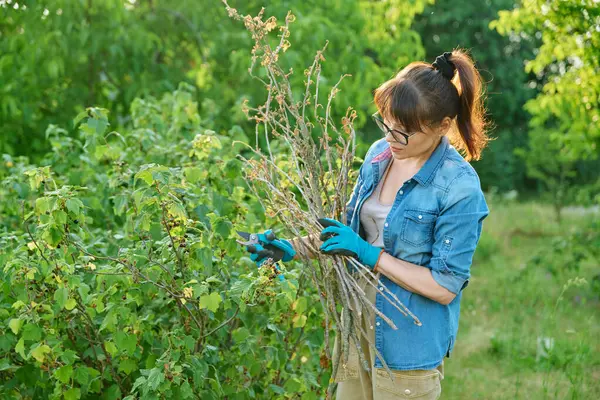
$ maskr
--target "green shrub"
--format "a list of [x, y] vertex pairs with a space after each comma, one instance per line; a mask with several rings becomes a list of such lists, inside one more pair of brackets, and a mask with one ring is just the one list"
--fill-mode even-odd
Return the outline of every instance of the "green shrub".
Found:
[[317, 294], [299, 285], [299, 271], [285, 271], [286, 281], [281, 284], [271, 271], [259, 270], [235, 240], [235, 230], [258, 231], [266, 226], [258, 201], [247, 193], [232, 140], [248, 140], [238, 127], [224, 134], [202, 128], [191, 86], [185, 85], [161, 98], [136, 99], [131, 106], [131, 127], [123, 132], [110, 131], [105, 109], [89, 108], [74, 120], [79, 126], [79, 138], [70, 138], [60, 127], [50, 126], [46, 134], [54, 150], [44, 158], [44, 166], [29, 165], [26, 158], [7, 157], [0, 168], [1, 194], [0, 259], [0, 397], [4, 398], [134, 398], [203, 399], [272, 398], [277, 393], [304, 393], [304, 399], [314, 399], [329, 378], [319, 363], [323, 335]]

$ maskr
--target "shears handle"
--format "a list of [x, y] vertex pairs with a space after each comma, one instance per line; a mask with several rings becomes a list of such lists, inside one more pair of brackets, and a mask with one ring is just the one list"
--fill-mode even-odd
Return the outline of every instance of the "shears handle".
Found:
[[[260, 245], [264, 248], [258, 253], [262, 252], [265, 258], [271, 258], [275, 261], [274, 265], [277, 271], [277, 272], [281, 272], [279, 260], [283, 259], [284, 251], [277, 247], [270, 244]], [[253, 253], [256, 252], [256, 247], [252, 244], [248, 245], [248, 250]], [[284, 274], [279, 274], [279, 280], [284, 281], [285, 279]]]
[[[283, 257], [285, 253], [283, 250], [271, 244], [259, 244], [263, 248], [258, 253], [262, 257], [268, 258], [272, 258], [275, 262], [280, 261]], [[249, 251], [253, 253], [257, 252], [256, 244], [251, 244], [247, 246]]]
[[[273, 241], [277, 239], [275, 234], [272, 230], [268, 230], [263, 234], [252, 234], [245, 232], [238, 231], [237, 233], [244, 238], [247, 242], [236, 241], [240, 244], [247, 246], [247, 250], [261, 258], [270, 258], [272, 259], [277, 272], [281, 272], [279, 261], [283, 259], [285, 255], [285, 251], [280, 248], [269, 243], [265, 243], [265, 241]], [[279, 273], [279, 280], [284, 282], [285, 278], [283, 274]]]
[[[275, 263], [275, 267], [277, 271], [277, 272], [281, 272], [281, 269], [278, 267], [280, 266], [279, 262], [277, 262]], [[280, 273], [278, 276], [279, 280], [283, 282], [285, 279], [284, 275]]]

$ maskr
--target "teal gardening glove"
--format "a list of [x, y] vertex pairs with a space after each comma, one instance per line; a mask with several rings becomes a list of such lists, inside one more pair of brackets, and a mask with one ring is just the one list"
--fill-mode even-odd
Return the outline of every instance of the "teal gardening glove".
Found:
[[257, 267], [261, 266], [272, 253], [262, 245], [269, 244], [278, 248], [284, 252], [284, 255], [281, 261], [286, 262], [292, 260], [296, 254], [296, 252], [289, 241], [282, 239], [269, 240], [268, 237], [271, 236], [272, 230], [270, 229], [261, 234], [257, 234], [260, 243], [253, 246], [255, 248], [251, 249], [246, 246], [247, 251], [251, 252], [250, 259], [256, 263]]
[[348, 226], [338, 221], [328, 218], [321, 218], [322, 225], [326, 227], [321, 231], [320, 240], [324, 241], [319, 250], [325, 254], [350, 256], [355, 258], [364, 265], [369, 267], [373, 270], [378, 261], [383, 249], [372, 245], [364, 240]]

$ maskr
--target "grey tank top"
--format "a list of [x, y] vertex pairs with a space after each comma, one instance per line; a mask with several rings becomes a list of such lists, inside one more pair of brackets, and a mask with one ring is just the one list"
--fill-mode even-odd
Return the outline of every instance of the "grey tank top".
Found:
[[361, 224], [364, 228], [367, 241], [374, 246], [382, 248], [384, 247], [383, 240], [383, 227], [386, 218], [392, 208], [393, 204], [386, 205], [379, 202], [379, 197], [381, 189], [393, 162], [390, 162], [382, 178], [369, 198], [364, 202], [360, 212], [360, 218]]

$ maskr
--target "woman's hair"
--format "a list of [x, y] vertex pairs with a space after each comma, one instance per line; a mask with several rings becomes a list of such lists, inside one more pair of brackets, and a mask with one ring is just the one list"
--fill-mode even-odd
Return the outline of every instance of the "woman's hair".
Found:
[[384, 83], [375, 90], [374, 101], [381, 116], [391, 121], [397, 122], [408, 132], [421, 132], [424, 126], [436, 127], [445, 117], [456, 118], [456, 124], [453, 124], [449, 138], [454, 147], [465, 152], [467, 161], [480, 159], [481, 153], [489, 140], [485, 132], [488, 124], [485, 118], [482, 78], [469, 55], [464, 50], [454, 49], [446, 59], [456, 68], [456, 72], [451, 80], [445, 76], [431, 64], [423, 62], [414, 62], [405, 67], [394, 77]]

